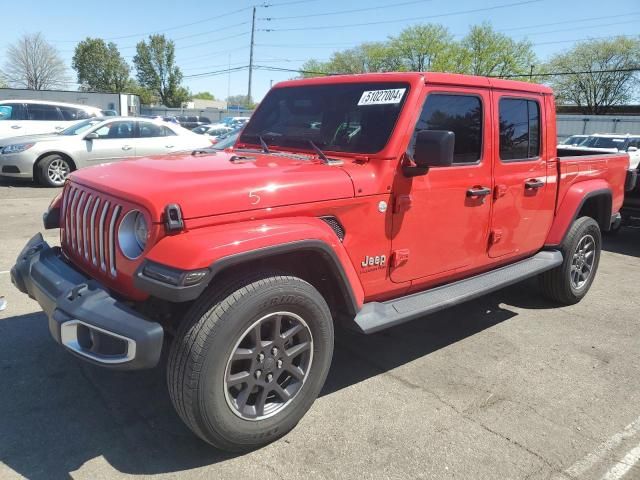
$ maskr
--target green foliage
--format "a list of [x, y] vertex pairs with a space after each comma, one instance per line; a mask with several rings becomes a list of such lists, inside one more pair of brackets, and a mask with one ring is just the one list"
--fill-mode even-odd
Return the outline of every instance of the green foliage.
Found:
[[159, 99], [156, 93], [152, 91], [147, 88], [142, 86], [136, 81], [132, 79], [130, 79], [125, 89], [127, 93], [131, 93], [139, 96], [141, 104], [146, 105], [152, 105], [158, 103]]
[[529, 74], [532, 65], [536, 65], [536, 58], [533, 52], [531, 42], [526, 40], [517, 42], [506, 35], [496, 32], [490, 24], [484, 23], [480, 25], [472, 26], [469, 33], [460, 42], [458, 52], [458, 72], [484, 76], [500, 76]]
[[78, 82], [83, 90], [90, 90], [115, 93], [124, 91], [129, 82], [129, 67], [113, 42], [106, 43], [103, 39], [95, 38], [87, 38], [76, 46], [72, 62], [72, 67], [77, 73]]
[[180, 107], [183, 102], [188, 101], [190, 94], [188, 90], [181, 86], [183, 76], [181, 70], [175, 65], [175, 45], [173, 41], [167, 40], [164, 35], [150, 35], [148, 42], [142, 41], [136, 45], [136, 54], [133, 60], [137, 73], [138, 83], [156, 94], [159, 98], [162, 104], [168, 107]]
[[195, 94], [190, 98], [195, 99], [210, 100], [214, 100], [216, 99], [214, 95], [212, 93], [208, 92], [200, 92]]
[[[585, 113], [596, 114], [606, 113], [611, 106], [624, 104], [632, 100], [640, 83], [640, 74], [636, 71], [620, 71], [627, 69], [640, 68], [640, 38], [617, 37], [613, 39], [599, 40], [591, 40], [579, 43], [569, 51], [553, 56], [546, 65], [546, 69], [553, 72], [585, 72], [572, 75], [550, 76], [549, 83], [554, 89], [559, 102], [572, 104], [583, 108]], [[604, 70], [616, 70], [618, 71], [600, 72]]]
[[355, 73], [397, 71], [437, 71], [499, 76], [528, 73], [536, 61], [531, 45], [528, 41], [517, 42], [505, 35], [495, 32], [489, 23], [471, 27], [467, 36], [460, 41], [456, 41], [446, 27], [438, 24], [425, 24], [407, 27], [396, 36], [392, 36], [385, 42], [365, 43], [347, 50], [335, 52], [326, 63], [311, 59], [302, 66], [303, 76], [314, 76], [325, 73]]
[[245, 95], [235, 95], [229, 96], [226, 100], [228, 105], [238, 105], [243, 106], [246, 108], [251, 109], [255, 108], [256, 104], [252, 101]]

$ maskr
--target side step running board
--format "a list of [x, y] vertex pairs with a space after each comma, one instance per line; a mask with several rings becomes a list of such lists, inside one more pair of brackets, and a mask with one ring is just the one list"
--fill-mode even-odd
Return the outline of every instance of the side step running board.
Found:
[[453, 283], [410, 295], [386, 302], [374, 302], [366, 303], [355, 318], [355, 323], [365, 333], [372, 333], [476, 298], [556, 267], [562, 263], [563, 257], [561, 251], [542, 251], [529, 258], [510, 265]]

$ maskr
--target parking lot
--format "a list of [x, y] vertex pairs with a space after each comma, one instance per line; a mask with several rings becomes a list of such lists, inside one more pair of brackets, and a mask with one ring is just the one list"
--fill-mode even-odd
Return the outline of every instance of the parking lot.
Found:
[[[12, 288], [8, 272], [23, 244], [41, 228], [41, 216], [56, 190], [0, 180], [0, 292], [9, 304], [0, 315], [0, 479], [114, 478], [144, 476], [163, 478], [296, 478], [403, 479], [425, 478], [498, 479], [595, 479], [640, 478], [640, 330], [637, 289], [640, 284], [640, 230], [622, 230], [617, 237], [607, 238], [596, 282], [584, 302], [562, 309], [540, 298], [535, 282], [527, 282], [451, 310], [370, 336], [342, 331], [337, 333], [335, 355], [328, 381], [319, 399], [293, 432], [280, 441], [241, 457], [220, 453], [197, 439], [180, 421], [169, 402], [163, 369], [130, 373], [116, 373], [85, 364], [59, 348], [49, 337], [46, 319], [36, 303]], [[46, 238], [56, 243], [57, 232], [47, 232]]]

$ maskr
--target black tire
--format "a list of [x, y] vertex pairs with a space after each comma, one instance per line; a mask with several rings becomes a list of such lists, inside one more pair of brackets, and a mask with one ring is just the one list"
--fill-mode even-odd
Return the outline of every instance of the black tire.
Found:
[[73, 169], [71, 162], [66, 158], [58, 154], [51, 154], [43, 158], [39, 161], [37, 166], [38, 172], [38, 180], [42, 185], [50, 187], [62, 187], [66, 179]]
[[[180, 417], [195, 434], [217, 448], [234, 452], [250, 450], [267, 444], [283, 436], [293, 428], [312, 405], [324, 384], [333, 354], [334, 329], [330, 311], [324, 299], [312, 285], [298, 278], [271, 273], [258, 274], [244, 280], [237, 278], [225, 283], [227, 287], [218, 293], [203, 297], [194, 304], [182, 322], [170, 350], [167, 369], [168, 386], [171, 399]], [[270, 390], [271, 405], [275, 410], [264, 418], [248, 418], [236, 407], [240, 402], [231, 397], [241, 387], [227, 386], [234, 352], [248, 351], [240, 347], [255, 330], [252, 326], [263, 319], [277, 318], [280, 312], [287, 312], [304, 320], [300, 333], [291, 336], [292, 341], [299, 335], [310, 335], [310, 349], [296, 358], [307, 358], [308, 364], [305, 377], [299, 381], [285, 373], [277, 372], [273, 363], [277, 358], [269, 351], [263, 365], [270, 361], [273, 375], [271, 382], [285, 378], [283, 385], [290, 382], [284, 389], [297, 390], [286, 403]], [[267, 382], [268, 374], [255, 380], [258, 371], [252, 370], [258, 362], [264, 362], [253, 351], [246, 361], [251, 383], [242, 384], [242, 391], [257, 391], [254, 410], [259, 411], [257, 398], [268, 388], [257, 384]], [[292, 350], [283, 344], [279, 355]], [[281, 320], [284, 336], [285, 319], [284, 315]], [[277, 359], [278, 370], [283, 361]]]
[[[564, 305], [571, 305], [580, 301], [587, 293], [595, 277], [599, 263], [602, 241], [601, 232], [598, 224], [592, 217], [581, 217], [574, 221], [567, 234], [561, 247], [564, 259], [561, 265], [540, 275], [541, 288], [545, 296]], [[593, 258], [588, 270], [589, 257], [588, 253], [579, 253], [587, 250], [587, 247], [579, 248], [583, 245], [589, 245], [593, 240]]]

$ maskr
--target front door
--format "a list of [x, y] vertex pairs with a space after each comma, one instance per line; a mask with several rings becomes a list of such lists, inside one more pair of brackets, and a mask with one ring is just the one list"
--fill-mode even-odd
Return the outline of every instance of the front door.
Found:
[[110, 162], [120, 159], [127, 158], [133, 158], [136, 154], [136, 141], [135, 122], [131, 120], [119, 120], [107, 123], [93, 131], [98, 135], [97, 139], [89, 140], [85, 140], [85, 145], [86, 149], [85, 158], [87, 165], [91, 165]]
[[[415, 127], [414, 136], [419, 129], [453, 131], [455, 136], [454, 164], [449, 167], [430, 168], [426, 175], [408, 178], [399, 174], [394, 189], [395, 199], [392, 234], [392, 255], [391, 278], [394, 282], [414, 281], [414, 285], [419, 286], [460, 270], [466, 270], [485, 262], [487, 257], [486, 248], [491, 206], [492, 178], [492, 165], [490, 139], [490, 95], [488, 90], [484, 90], [446, 87], [446, 91], [432, 88], [427, 92], [420, 117]], [[413, 148], [409, 145], [409, 155]]]
[[494, 149], [494, 176], [495, 180], [494, 203], [489, 244], [489, 256], [493, 258], [501, 257], [518, 256], [533, 252], [541, 248], [553, 219], [555, 196], [555, 185], [548, 185], [547, 172], [547, 164], [550, 159], [545, 154], [544, 132], [542, 128], [545, 124], [544, 97], [540, 95], [515, 96], [507, 91], [494, 91], [494, 114], [497, 127], [494, 137], [498, 147]]

